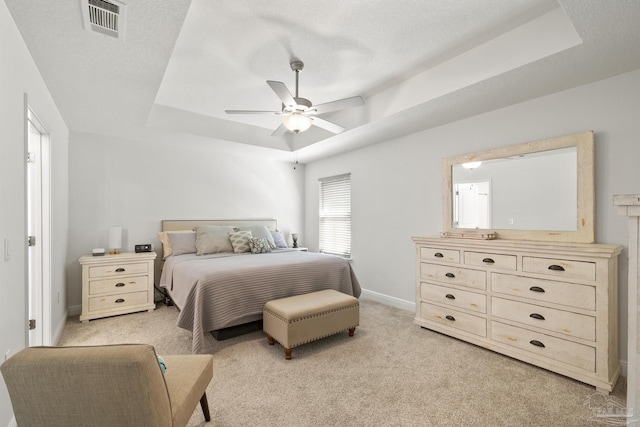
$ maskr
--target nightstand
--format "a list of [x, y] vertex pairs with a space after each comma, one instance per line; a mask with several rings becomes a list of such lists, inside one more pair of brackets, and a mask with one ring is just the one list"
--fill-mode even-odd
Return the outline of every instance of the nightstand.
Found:
[[156, 252], [146, 253], [124, 253], [113, 255], [95, 256], [87, 255], [80, 257], [79, 261], [82, 266], [82, 313], [79, 319], [84, 322], [98, 318], [147, 310], [151, 311], [155, 309], [154, 296], [154, 261], [156, 257]]

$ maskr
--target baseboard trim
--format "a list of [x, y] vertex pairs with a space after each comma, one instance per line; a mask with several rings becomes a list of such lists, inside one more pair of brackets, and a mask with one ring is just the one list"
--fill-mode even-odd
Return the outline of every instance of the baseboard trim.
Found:
[[78, 305], [74, 306], [69, 306], [67, 310], [67, 317], [79, 315], [82, 313], [82, 307], [81, 305]]
[[361, 298], [370, 300], [382, 303], [388, 305], [406, 310], [415, 312], [415, 303], [405, 300], [380, 293], [364, 289], [362, 291]]

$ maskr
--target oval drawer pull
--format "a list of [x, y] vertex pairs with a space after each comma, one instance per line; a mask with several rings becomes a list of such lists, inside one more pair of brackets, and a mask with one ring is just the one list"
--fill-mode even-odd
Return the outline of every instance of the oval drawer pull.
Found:
[[455, 296], [451, 294], [447, 294], [444, 296], [448, 299], [455, 300]]
[[455, 278], [455, 275], [452, 273], [446, 273], [445, 276], [451, 278]]
[[121, 298], [120, 298], [116, 300], [115, 299], [115, 303], [121, 303], [125, 302], [125, 300]]
[[558, 265], [551, 265], [547, 268], [550, 270], [557, 271], [565, 271], [565, 270], [562, 266]]
[[125, 283], [120, 282], [116, 284], [115, 283], [115, 287], [124, 287], [125, 285]]
[[542, 342], [535, 340], [531, 340], [530, 343], [531, 344], [538, 347], [545, 348], [545, 346]]
[[490, 264], [494, 264], [496, 262], [491, 258], [485, 258], [481, 261], [484, 263]]
[[118, 268], [114, 271], [119, 272], [125, 272], [125, 268], [119, 267], [121, 268]]
[[448, 316], [447, 314], [446, 319], [451, 321], [455, 321], [455, 318], [453, 316], [449, 315]]
[[445, 257], [444, 256], [442, 253], [438, 252], [434, 254], [434, 257], [441, 258]]
[[541, 293], [545, 293], [545, 290], [542, 288], [537, 286], [533, 286], [528, 290], [535, 292]]
[[529, 317], [540, 320], [545, 320], [544, 316], [541, 315], [537, 313], [533, 313], [529, 315], [531, 316]]

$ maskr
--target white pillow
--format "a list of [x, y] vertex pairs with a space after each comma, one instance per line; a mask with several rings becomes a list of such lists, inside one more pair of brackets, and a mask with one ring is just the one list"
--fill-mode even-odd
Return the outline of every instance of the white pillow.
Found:
[[276, 247], [273, 237], [271, 233], [267, 227], [263, 225], [253, 226], [241, 227], [240, 230], [245, 231], [251, 231], [253, 238], [259, 238], [261, 237], [267, 239], [268, 244], [271, 249], [275, 249]]
[[234, 252], [228, 234], [234, 232], [234, 227], [230, 226], [215, 226], [207, 225], [205, 226], [198, 226], [195, 228], [196, 236], [196, 250], [197, 255], [202, 255], [227, 252]]

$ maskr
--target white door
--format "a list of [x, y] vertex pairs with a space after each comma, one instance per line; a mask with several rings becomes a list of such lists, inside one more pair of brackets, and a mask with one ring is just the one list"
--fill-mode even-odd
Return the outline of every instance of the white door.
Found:
[[50, 231], [48, 225], [49, 214], [48, 179], [49, 162], [48, 149], [48, 134], [33, 113], [29, 110], [27, 123], [28, 129], [27, 154], [27, 207], [28, 273], [29, 335], [29, 346], [50, 345], [49, 323], [50, 303], [49, 280], [48, 271], [49, 267], [48, 258], [49, 254], [48, 245]]
[[479, 228], [486, 229], [491, 228], [490, 211], [491, 202], [490, 201], [490, 181], [482, 181], [484, 182], [466, 183], [455, 184], [455, 200], [457, 219], [457, 227], [471, 229]]

